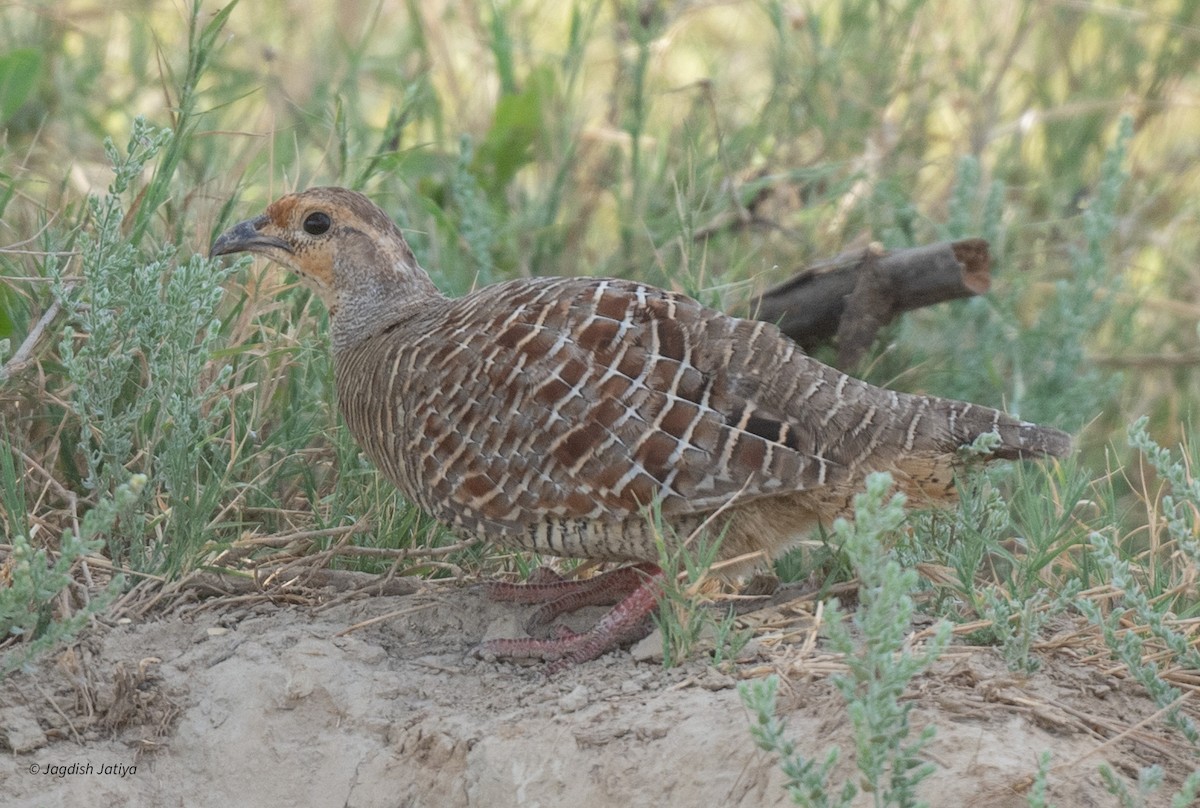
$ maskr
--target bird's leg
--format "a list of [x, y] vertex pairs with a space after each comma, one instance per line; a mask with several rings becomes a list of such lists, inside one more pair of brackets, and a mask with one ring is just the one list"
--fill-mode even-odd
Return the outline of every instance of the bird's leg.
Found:
[[[536, 639], [530, 638], [490, 640], [479, 645], [474, 652], [476, 656], [493, 656], [500, 659], [538, 658], [550, 663], [546, 670], [547, 674], [553, 674], [573, 665], [594, 659], [611, 649], [644, 637], [648, 632], [648, 619], [656, 607], [662, 591], [663, 573], [657, 566], [647, 564], [619, 569], [605, 575], [628, 571], [637, 578], [637, 585], [590, 630], [580, 633], [560, 632], [553, 639]], [[612, 587], [605, 587], [606, 593], [611, 597]], [[615, 579], [623, 585], [628, 579]]]
[[538, 577], [539, 582], [519, 584], [497, 582], [485, 584], [485, 591], [492, 600], [507, 602], [543, 604], [527, 621], [527, 628], [544, 625], [561, 615], [592, 605], [615, 605], [634, 591], [649, 577], [661, 574], [661, 570], [654, 564], [643, 563], [616, 569], [584, 580], [564, 580], [546, 568], [539, 568], [531, 578]]

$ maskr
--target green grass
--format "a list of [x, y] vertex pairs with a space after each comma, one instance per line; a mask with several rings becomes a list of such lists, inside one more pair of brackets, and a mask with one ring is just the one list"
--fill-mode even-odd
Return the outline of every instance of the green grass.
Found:
[[[1197, 616], [1194, 459], [1200, 308], [1194, 301], [1200, 167], [1196, 152], [1200, 1], [1154, 0], [1134, 6], [1007, 1], [988, 12], [950, 0], [703, 4], [513, 2], [360, 6], [300, 20], [283, 4], [13, 6], [0, 15], [0, 417], [0, 588], [4, 664], [70, 637], [107, 598], [104, 582], [86, 608], [64, 595], [90, 553], [131, 574], [110, 585], [129, 588], [142, 573], [176, 578], [206, 567], [243, 539], [327, 529], [358, 544], [401, 550], [454, 540], [400, 499], [364, 462], [335, 415], [325, 313], [309, 293], [276, 268], [204, 259], [214, 234], [288, 190], [329, 182], [366, 190], [404, 227], [419, 258], [448, 293], [515, 276], [605, 273], [655, 282], [736, 312], [758, 291], [810, 262], [874, 240], [893, 248], [974, 234], [989, 238], [996, 263], [989, 295], [914, 312], [887, 328], [861, 371], [873, 382], [998, 406], [1078, 432], [1078, 456], [1063, 465], [1009, 466], [968, 475], [958, 512], [919, 515], [888, 534], [889, 559], [950, 570], [945, 582], [906, 582], [922, 608], [960, 624], [986, 623], [970, 639], [998, 645], [1013, 668], [1036, 669], [1038, 632], [1054, 614], [1089, 619], [1154, 699], [1170, 704], [1172, 682], [1140, 661], [1153, 651], [1184, 665], [1197, 653], [1177, 621]], [[858, 573], [833, 534], [780, 565], [781, 576], [843, 583]], [[443, 561], [407, 560], [403, 574], [525, 569], [530, 562], [474, 548]], [[1126, 595], [1105, 612], [1088, 593], [1119, 578]], [[1146, 630], [1144, 649], [1111, 624], [1117, 612]], [[337, 563], [386, 572], [388, 563], [355, 557]], [[688, 646], [694, 628], [684, 608], [679, 647]], [[1153, 776], [1117, 798], [1136, 801]]]

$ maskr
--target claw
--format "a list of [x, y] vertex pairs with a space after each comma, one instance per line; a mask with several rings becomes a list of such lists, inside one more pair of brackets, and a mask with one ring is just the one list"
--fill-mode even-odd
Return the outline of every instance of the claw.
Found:
[[[519, 638], [491, 640], [480, 644], [472, 651], [476, 657], [493, 656], [498, 659], [519, 659], [536, 658], [547, 662], [546, 674], [552, 675], [574, 665], [597, 658], [608, 651], [646, 636], [649, 632], [649, 618], [656, 607], [661, 593], [662, 571], [652, 565], [643, 564], [612, 571], [589, 581], [525, 585], [537, 588], [568, 586], [572, 588], [537, 610], [535, 617], [550, 609], [550, 619], [561, 613], [597, 603], [610, 602], [614, 593], [626, 594], [592, 629], [578, 634], [560, 626], [552, 639]], [[510, 585], [500, 584], [506, 594], [511, 594]], [[522, 597], [500, 599], [529, 602]], [[628, 592], [631, 578], [637, 582]]]

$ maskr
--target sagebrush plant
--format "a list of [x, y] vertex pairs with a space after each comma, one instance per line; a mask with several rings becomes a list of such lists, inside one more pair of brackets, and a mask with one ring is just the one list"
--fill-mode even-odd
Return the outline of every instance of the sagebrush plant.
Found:
[[1170, 549], [1178, 552], [1193, 565], [1200, 566], [1200, 539], [1197, 535], [1195, 517], [1200, 505], [1200, 479], [1194, 478], [1191, 471], [1200, 461], [1200, 456], [1195, 453], [1195, 443], [1191, 443], [1192, 452], [1176, 461], [1170, 451], [1153, 440], [1148, 431], [1148, 418], [1143, 416], [1129, 426], [1128, 440], [1131, 447], [1141, 452], [1160, 478], [1165, 482], [1168, 490], [1162, 495], [1158, 505], [1163, 517]]
[[1010, 669], [1031, 673], [1040, 668], [1041, 662], [1031, 651], [1033, 643], [1041, 638], [1044, 627], [1053, 619], [1065, 613], [1073, 604], [1082, 587], [1078, 580], [1072, 580], [1052, 601], [1046, 590], [1041, 590], [1022, 600], [1015, 600], [1009, 592], [1000, 587], [988, 587], [979, 591], [979, 615], [990, 623], [989, 638], [1000, 646], [1002, 656]]
[[[1115, 304], [1126, 285], [1124, 268], [1111, 251], [1118, 234], [1121, 193], [1126, 184], [1129, 143], [1134, 134], [1131, 117], [1120, 118], [1110, 146], [1090, 183], [1096, 188], [1079, 215], [1079, 233], [1065, 244], [1067, 260], [1052, 282], [1032, 275], [1003, 252], [1005, 242], [999, 230], [1004, 211], [999, 202], [1006, 192], [1001, 180], [992, 180], [977, 224], [974, 217], [980, 172], [977, 160], [967, 157], [958, 165], [957, 180], [950, 197], [951, 217], [944, 234], [954, 238], [983, 234], [989, 237], [992, 250], [998, 251], [996, 287], [987, 295], [907, 318], [898, 329], [921, 351], [888, 358], [878, 370], [898, 374], [919, 362], [927, 362], [937, 375], [941, 395], [975, 401], [1003, 402], [1005, 409], [1031, 421], [1054, 424], [1073, 432], [1111, 407], [1121, 381], [1120, 373], [1097, 364], [1087, 350], [1102, 338], [1124, 339], [1129, 330], [1129, 313]], [[1032, 295], [1040, 302], [1033, 314], [1026, 313]]]
[[1028, 793], [1027, 802], [1030, 808], [1054, 808], [1053, 804], [1047, 798], [1047, 788], [1050, 769], [1051, 753], [1047, 750], [1039, 754], [1037, 769]]
[[1111, 490], [1093, 483], [1088, 473], [1072, 461], [1030, 466], [1009, 463], [965, 472], [957, 482], [959, 502], [955, 509], [923, 511], [910, 518], [905, 540], [898, 548], [909, 563], [931, 560], [952, 569], [952, 583], [937, 591], [932, 611], [956, 622], [969, 622], [982, 618], [990, 624], [968, 635], [972, 642], [998, 645], [1008, 667], [1032, 673], [1041, 664], [1031, 649], [1048, 623], [1073, 609], [1077, 593], [1101, 581], [1099, 566], [1085, 551], [1089, 526], [1112, 524]]
[[[867, 477], [865, 491], [854, 498], [854, 520], [838, 519], [833, 526], [833, 539], [849, 558], [859, 583], [858, 607], [849, 615], [835, 601], [827, 612], [825, 629], [830, 647], [842, 654], [847, 671], [831, 678], [845, 701], [855, 740], [855, 763], [876, 806], [919, 806], [915, 788], [934, 771], [934, 764], [921, 759], [921, 750], [935, 735], [932, 725], [916, 733], [908, 720], [913, 704], [902, 699], [909, 682], [936, 660], [949, 643], [951, 624], [942, 620], [920, 652], [907, 645], [916, 608], [912, 595], [917, 585], [916, 571], [902, 567], [887, 549], [905, 519], [905, 497], [900, 492], [888, 497], [893, 481], [888, 473], [876, 473]], [[775, 683], [740, 685], [740, 696], [754, 715], [752, 733], [760, 748], [779, 754], [793, 799], [800, 805], [849, 805], [857, 793], [857, 786], [848, 780], [839, 787], [831, 781], [841, 751], [833, 746], [820, 763], [803, 757], [783, 737], [783, 727], [774, 716]]]
[[1200, 654], [1184, 633], [1173, 628], [1167, 623], [1162, 608], [1155, 605], [1139, 583], [1130, 563], [1124, 559], [1110, 537], [1098, 532], [1092, 535], [1093, 546], [1100, 562], [1106, 566], [1111, 576], [1112, 585], [1120, 592], [1123, 605], [1115, 607], [1105, 615], [1093, 601], [1081, 600], [1078, 605], [1085, 615], [1102, 629], [1104, 638], [1115, 656], [1124, 663], [1130, 674], [1166, 713], [1166, 721], [1180, 732], [1196, 749], [1200, 751], [1200, 727], [1194, 719], [1181, 709], [1183, 694], [1162, 676], [1160, 666], [1146, 655], [1146, 639], [1137, 632], [1123, 629], [1122, 618], [1130, 617], [1138, 626], [1143, 627], [1171, 653], [1171, 658], [1190, 670], [1200, 669]]
[[81, 277], [70, 282], [60, 274], [55, 285], [69, 312], [59, 351], [78, 431], [78, 449], [85, 462], [84, 486], [90, 496], [110, 496], [139, 469], [152, 488], [170, 498], [169, 515], [161, 527], [173, 540], [146, 545], [146, 520], [129, 519], [105, 539], [113, 560], [131, 560], [139, 569], [185, 568], [221, 496], [220, 471], [228, 466], [228, 447], [212, 439], [228, 403], [220, 394], [232, 370], [225, 366], [210, 379], [204, 379], [221, 336], [217, 310], [230, 269], [197, 255], [182, 260], [170, 245], [145, 255], [123, 229], [127, 212], [123, 202], [131, 184], [172, 138], [170, 130], [158, 130], [137, 118], [124, 153], [109, 142], [105, 145], [115, 174], [107, 194], [88, 199], [91, 226], [78, 237]]
[[44, 547], [35, 547], [24, 520], [23, 484], [10, 447], [0, 440], [0, 483], [4, 487], [0, 499], [0, 515], [12, 548], [9, 563], [0, 578], [0, 628], [0, 648], [15, 637], [25, 641], [0, 653], [0, 678], [33, 659], [40, 654], [74, 638], [97, 614], [101, 614], [121, 592], [125, 581], [118, 574], [101, 590], [86, 593], [86, 602], [82, 608], [68, 609], [77, 584], [74, 573], [78, 564], [103, 546], [103, 538], [118, 521], [131, 515], [139, 504], [146, 481], [145, 475], [134, 474], [111, 494], [103, 497], [82, 519], [77, 533], [68, 530], [61, 538], [57, 553], [52, 557]]
[[738, 692], [745, 706], [751, 712], [750, 735], [760, 749], [779, 756], [779, 766], [787, 778], [785, 787], [794, 803], [807, 808], [841, 808], [852, 804], [858, 789], [851, 780], [846, 780], [836, 789], [833, 780], [841, 753], [840, 747], [832, 744], [820, 761], [802, 754], [797, 750], [795, 742], [787, 737], [787, 725], [777, 716], [777, 693], [780, 679], [775, 674], [764, 678], [739, 683]]
[[1133, 789], [1107, 764], [1100, 764], [1099, 771], [1107, 791], [1116, 798], [1116, 804], [1123, 808], [1146, 808], [1150, 797], [1162, 787], [1164, 780], [1164, 772], [1161, 766], [1153, 765], [1142, 767], [1138, 772]]
[[918, 652], [905, 644], [916, 608], [912, 596], [917, 584], [917, 572], [903, 567], [887, 550], [889, 536], [904, 523], [904, 494], [888, 496], [893, 481], [887, 472], [868, 475], [863, 493], [855, 496], [853, 523], [841, 518], [833, 526], [834, 539], [848, 556], [859, 581], [858, 608], [846, 619], [836, 601], [827, 612], [829, 645], [842, 653], [849, 672], [831, 678], [845, 700], [856, 738], [856, 764], [872, 787], [876, 805], [915, 805], [915, 786], [933, 771], [933, 764], [920, 759], [921, 750], [934, 734], [932, 725], [914, 736], [908, 719], [912, 704], [901, 699], [910, 680], [933, 663], [949, 643], [951, 624], [942, 620], [923, 649]]
[[[1105, 569], [1114, 588], [1121, 593], [1119, 604], [1105, 612], [1092, 600], [1080, 600], [1078, 606], [1089, 619], [1099, 626], [1110, 649], [1161, 708], [1166, 709], [1166, 721], [1181, 733], [1196, 750], [1200, 753], [1200, 725], [1180, 707], [1184, 694], [1162, 677], [1159, 663], [1146, 654], [1147, 640], [1153, 640], [1169, 653], [1170, 662], [1191, 670], [1200, 669], [1200, 653], [1187, 633], [1171, 624], [1173, 607], [1193, 608], [1195, 603], [1169, 598], [1155, 597], [1146, 591], [1145, 579], [1110, 532], [1094, 531], [1089, 538], [1097, 562]], [[1195, 515], [1200, 507], [1200, 487], [1188, 472], [1192, 461], [1176, 460], [1146, 434], [1145, 419], [1139, 419], [1129, 429], [1129, 443], [1142, 452], [1170, 489], [1157, 504], [1164, 518], [1170, 548], [1195, 565], [1197, 557], [1197, 539], [1195, 535]], [[1122, 624], [1127, 620], [1144, 629], [1144, 633], [1127, 630]], [[1157, 554], [1165, 552], [1161, 546], [1150, 551]], [[1160, 560], [1152, 559], [1151, 565], [1161, 564]]]
[[[1164, 661], [1187, 670], [1200, 670], [1200, 652], [1187, 632], [1173, 625], [1172, 607], [1182, 604], [1178, 597], [1152, 597], [1146, 590], [1146, 577], [1126, 555], [1111, 531], [1094, 531], [1089, 538], [1096, 561], [1106, 570], [1114, 590], [1120, 593], [1120, 600], [1106, 611], [1092, 599], [1077, 599], [1078, 608], [1093, 623], [1099, 626], [1107, 646], [1165, 714], [1165, 723], [1180, 733], [1200, 757], [1200, 724], [1182, 708], [1186, 695], [1163, 676], [1163, 667], [1147, 645], [1152, 642], [1166, 653]], [[1200, 507], [1200, 487], [1188, 471], [1196, 459], [1178, 460], [1151, 439], [1146, 430], [1145, 417], [1130, 425], [1128, 437], [1130, 445], [1142, 452], [1168, 488], [1157, 504], [1169, 541], [1148, 550], [1151, 555], [1163, 554], [1166, 548], [1195, 565], [1198, 552], [1193, 520]], [[1106, 787], [1122, 807], [1137, 808], [1147, 804], [1151, 794], [1161, 789], [1165, 773], [1159, 765], [1142, 768], [1133, 789], [1106, 764], [1099, 768]], [[1191, 805], [1200, 789], [1200, 767], [1185, 780], [1172, 797], [1171, 805]], [[1160, 560], [1152, 558], [1149, 564], [1158, 578]], [[1181, 602], [1189, 610], [1193, 605], [1190, 598]], [[1143, 630], [1130, 630], [1130, 624]]]
[[1200, 769], [1194, 771], [1184, 780], [1179, 789], [1171, 798], [1171, 808], [1187, 808], [1196, 804], [1197, 797], [1200, 797]]

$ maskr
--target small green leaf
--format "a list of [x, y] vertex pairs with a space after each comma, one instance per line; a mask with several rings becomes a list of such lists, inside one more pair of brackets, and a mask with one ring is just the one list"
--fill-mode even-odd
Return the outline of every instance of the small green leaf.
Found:
[[[15, 318], [12, 312], [13, 308], [13, 302], [10, 298], [10, 294], [4, 287], [0, 287], [0, 340], [10, 339], [14, 337], [16, 329], [15, 322]], [[5, 357], [0, 357], [1, 361]]]
[[522, 91], [517, 93], [503, 96], [497, 103], [492, 124], [473, 161], [472, 170], [481, 184], [493, 198], [498, 198], [520, 168], [533, 160], [535, 145], [544, 128], [544, 104], [553, 91], [554, 81], [553, 74], [548, 68], [540, 67], [531, 72]]
[[6, 122], [27, 100], [39, 80], [42, 69], [42, 53], [32, 47], [12, 50], [0, 57], [0, 123]]

